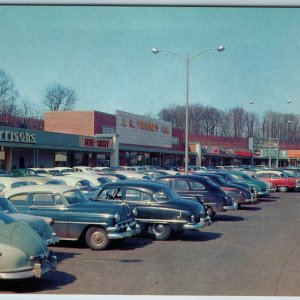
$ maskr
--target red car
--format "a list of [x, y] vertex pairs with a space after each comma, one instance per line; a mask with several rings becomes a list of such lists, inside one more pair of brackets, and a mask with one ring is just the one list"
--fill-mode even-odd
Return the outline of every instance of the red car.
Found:
[[278, 191], [283, 192], [285, 192], [289, 190], [296, 190], [300, 189], [300, 178], [295, 177], [291, 177], [284, 173], [285, 172], [274, 170], [260, 170], [262, 171], [257, 171], [255, 172], [255, 176], [259, 179], [265, 181], [270, 182], [276, 187]]

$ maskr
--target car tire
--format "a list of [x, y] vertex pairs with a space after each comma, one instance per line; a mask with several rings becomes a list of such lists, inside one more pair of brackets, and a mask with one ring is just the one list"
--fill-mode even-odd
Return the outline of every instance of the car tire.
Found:
[[287, 192], [288, 188], [289, 187], [283, 186], [278, 186], [277, 188], [279, 192]]
[[109, 246], [110, 240], [109, 240], [105, 230], [103, 228], [97, 227], [90, 227], [86, 232], [85, 237], [86, 243], [90, 249], [98, 251], [101, 250], [103, 250]]
[[163, 241], [168, 239], [171, 235], [172, 231], [170, 225], [164, 224], [154, 224], [150, 226], [150, 232], [154, 235], [156, 240], [158, 240]]

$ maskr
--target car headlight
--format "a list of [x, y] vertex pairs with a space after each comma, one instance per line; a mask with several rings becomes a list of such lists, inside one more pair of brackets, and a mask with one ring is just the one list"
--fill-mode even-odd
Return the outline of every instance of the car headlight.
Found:
[[114, 216], [117, 223], [120, 222], [120, 218], [121, 220], [119, 213], [116, 213], [115, 216]]

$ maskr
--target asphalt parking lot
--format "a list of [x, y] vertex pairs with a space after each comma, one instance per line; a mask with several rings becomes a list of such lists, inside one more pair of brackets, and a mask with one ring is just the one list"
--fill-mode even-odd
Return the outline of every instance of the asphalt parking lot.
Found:
[[200, 231], [188, 231], [181, 236], [168, 241], [154, 241], [148, 236], [127, 239], [126, 241], [114, 243], [109, 250], [96, 252], [89, 249], [84, 245], [72, 242], [62, 242], [58, 245], [49, 248], [57, 255], [59, 263], [56, 271], [49, 272], [40, 280], [27, 280], [10, 282], [6, 281], [0, 282], [1, 293], [89, 294], [94, 295], [150, 295], [231, 296], [300, 296], [300, 193], [274, 193], [270, 198], [260, 199], [258, 204], [244, 206], [239, 211], [222, 213], [217, 215], [212, 225]]

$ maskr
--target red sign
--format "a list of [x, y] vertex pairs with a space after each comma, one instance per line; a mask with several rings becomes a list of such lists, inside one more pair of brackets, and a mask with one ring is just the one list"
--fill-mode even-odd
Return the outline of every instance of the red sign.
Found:
[[90, 138], [81, 137], [80, 140], [80, 146], [84, 147], [99, 148], [111, 149], [112, 147], [112, 140], [100, 139], [89, 137]]

